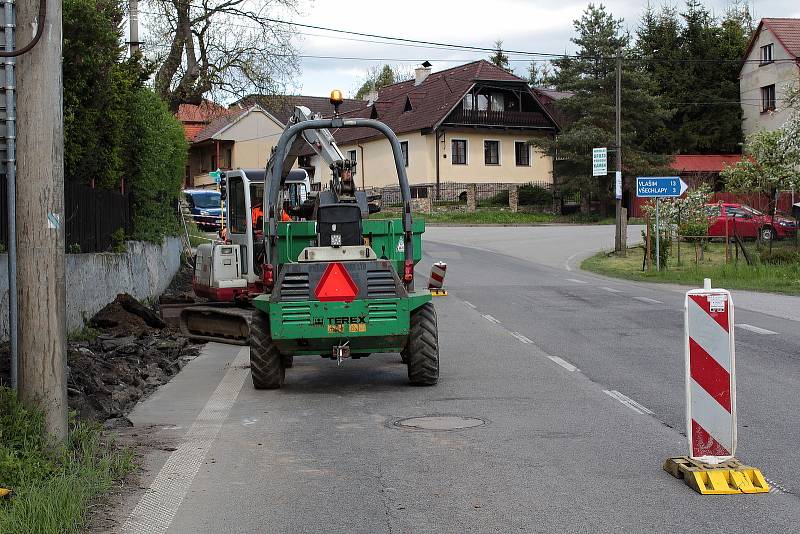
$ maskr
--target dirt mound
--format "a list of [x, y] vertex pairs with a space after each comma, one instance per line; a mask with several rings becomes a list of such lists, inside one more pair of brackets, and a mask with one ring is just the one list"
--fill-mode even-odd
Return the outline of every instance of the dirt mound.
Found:
[[142, 398], [174, 376], [184, 365], [198, 354], [199, 346], [166, 330], [138, 336], [115, 337], [110, 335], [101, 335], [91, 342], [71, 343], [68, 354], [68, 395], [70, 407], [78, 412], [80, 418], [102, 420], [123, 416]]
[[[122, 418], [141, 399], [166, 382], [199, 353], [200, 345], [193, 343], [168, 328], [155, 312], [128, 294], [119, 294], [116, 299], [93, 316], [89, 323], [99, 334], [89, 341], [68, 341], [68, 388], [69, 408], [76, 410], [80, 418], [102, 421]], [[0, 384], [7, 384], [10, 369], [8, 344], [2, 344], [0, 348]]]
[[190, 298], [194, 296], [193, 285], [192, 285], [194, 270], [193, 266], [189, 262], [184, 261], [169, 285], [164, 292], [161, 298]]
[[167, 326], [154, 311], [146, 307], [133, 297], [126, 293], [118, 294], [116, 298], [93, 316], [89, 322], [90, 326], [101, 329], [107, 334], [120, 336], [131, 335], [141, 335], [165, 328]]

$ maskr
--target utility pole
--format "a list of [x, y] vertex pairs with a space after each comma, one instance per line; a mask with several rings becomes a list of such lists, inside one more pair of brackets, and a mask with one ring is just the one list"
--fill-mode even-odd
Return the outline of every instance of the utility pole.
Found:
[[62, 93], [62, 0], [46, 0], [46, 16], [41, 21], [39, 0], [20, 0], [17, 4], [17, 42], [28, 42], [38, 27], [42, 26], [41, 39], [31, 51], [18, 58], [18, 133], [16, 222], [17, 226], [19, 311], [18, 347], [19, 351], [19, 396], [27, 406], [36, 406], [43, 410], [48, 437], [53, 445], [62, 444], [67, 438], [65, 253], [64, 218], [64, 165]]
[[626, 256], [626, 236], [623, 229], [623, 215], [621, 193], [622, 158], [621, 149], [621, 93], [622, 61], [621, 50], [618, 50], [616, 60], [616, 89], [615, 93], [616, 105], [616, 145], [615, 150], [616, 162], [615, 185], [614, 185], [616, 201], [615, 218], [615, 252], [620, 255]]
[[135, 55], [139, 50], [139, 30], [138, 7], [138, 0], [129, 0], [129, 27], [130, 31], [129, 48], [131, 57]]

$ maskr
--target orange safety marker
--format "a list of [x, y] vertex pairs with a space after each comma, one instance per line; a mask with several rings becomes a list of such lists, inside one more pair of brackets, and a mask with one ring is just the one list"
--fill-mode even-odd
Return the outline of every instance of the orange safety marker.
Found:
[[444, 278], [446, 273], [447, 265], [445, 262], [437, 262], [432, 265], [431, 272], [429, 279], [428, 289], [430, 290], [433, 296], [447, 296], [447, 291], [443, 289]]

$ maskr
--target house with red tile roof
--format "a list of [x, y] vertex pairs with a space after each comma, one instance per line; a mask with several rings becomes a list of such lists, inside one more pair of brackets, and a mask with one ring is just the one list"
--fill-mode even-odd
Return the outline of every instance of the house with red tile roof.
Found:
[[763, 18], [751, 38], [740, 72], [740, 95], [743, 114], [743, 132], [747, 135], [760, 130], [774, 130], [781, 127], [790, 116], [784, 105], [787, 85], [800, 83], [800, 18]]
[[[367, 101], [346, 100], [339, 109], [344, 117], [372, 118], [386, 123], [397, 135], [400, 141], [410, 183], [433, 185], [444, 182], [503, 183], [552, 182], [552, 159], [527, 144], [535, 136], [555, 135], [559, 128], [555, 119], [524, 80], [484, 60], [436, 72], [425, 66], [416, 69], [415, 78], [383, 87]], [[373, 129], [339, 129], [333, 133], [343, 154], [358, 164], [355, 176], [358, 185], [366, 189], [398, 184], [389, 142]], [[304, 105], [329, 118], [333, 111], [327, 99], [310, 97], [290, 97], [309, 100], [290, 103]], [[326, 184], [328, 172], [324, 164], [310, 153], [302, 163], [314, 166], [315, 182]], [[291, 106], [280, 108], [262, 100], [260, 104], [279, 117], [286, 116]]]
[[198, 106], [182, 105], [176, 115], [183, 125], [186, 137], [189, 142], [189, 152], [186, 171], [185, 187], [215, 187], [215, 183], [208, 173], [217, 169], [226, 170], [236, 168], [257, 168], [264, 167], [273, 147], [284, 129], [283, 123], [256, 103], [246, 107], [239, 105], [226, 108], [210, 103]]

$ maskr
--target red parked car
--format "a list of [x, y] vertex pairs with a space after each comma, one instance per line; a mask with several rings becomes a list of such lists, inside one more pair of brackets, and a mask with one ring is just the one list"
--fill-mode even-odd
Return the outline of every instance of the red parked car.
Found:
[[794, 236], [798, 229], [798, 223], [794, 219], [779, 215], [775, 215], [774, 220], [770, 216], [752, 208], [746, 205], [729, 203], [722, 204], [725, 213], [721, 213], [719, 204], [711, 204], [706, 206], [710, 213], [708, 234], [713, 237], [725, 237], [727, 220], [727, 235], [732, 236], [737, 235], [742, 238], [759, 238], [766, 241]]

